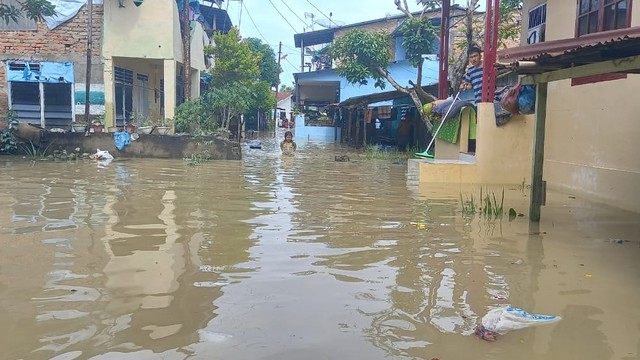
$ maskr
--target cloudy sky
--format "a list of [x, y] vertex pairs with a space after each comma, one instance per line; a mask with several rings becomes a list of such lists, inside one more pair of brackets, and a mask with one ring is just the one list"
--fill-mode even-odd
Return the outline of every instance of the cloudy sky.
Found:
[[[227, 9], [233, 24], [240, 27], [240, 32], [243, 37], [252, 37], [260, 39], [272, 46], [277, 55], [278, 49], [278, 43], [282, 41], [282, 53], [288, 56], [280, 62], [284, 71], [281, 75], [281, 84], [291, 85], [294, 81], [292, 73], [300, 71], [300, 49], [294, 46], [294, 34], [306, 31], [319, 30], [323, 29], [322, 24], [329, 23], [329, 18], [339, 24], [351, 24], [385, 17], [386, 14], [397, 15], [401, 13], [396, 8], [393, 0], [257, 0], [228, 0], [221, 6]], [[411, 11], [420, 11], [415, 0], [408, 0]], [[458, 0], [451, 3], [462, 3], [466, 4], [466, 0]], [[312, 24], [312, 17], [318, 23]]]

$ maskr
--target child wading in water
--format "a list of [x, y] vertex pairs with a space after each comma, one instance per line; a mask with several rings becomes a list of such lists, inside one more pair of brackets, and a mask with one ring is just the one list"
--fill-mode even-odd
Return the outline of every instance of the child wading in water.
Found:
[[293, 136], [291, 131], [286, 131], [284, 135], [285, 139], [280, 143], [280, 147], [282, 151], [283, 155], [292, 156], [293, 156], [296, 150], [297, 146], [297, 144], [292, 140]]

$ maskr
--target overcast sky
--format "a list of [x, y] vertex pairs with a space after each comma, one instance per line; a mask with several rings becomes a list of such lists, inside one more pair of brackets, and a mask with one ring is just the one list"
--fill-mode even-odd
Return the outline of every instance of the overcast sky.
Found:
[[[282, 53], [288, 56], [280, 62], [284, 71], [281, 75], [280, 83], [290, 85], [294, 82], [293, 73], [300, 72], [300, 49], [294, 46], [294, 34], [306, 31], [319, 30], [323, 29], [321, 23], [328, 23], [329, 17], [338, 24], [351, 24], [385, 17], [386, 14], [397, 15], [402, 13], [396, 9], [393, 0], [250, 0], [228, 0], [221, 6], [227, 10], [234, 25], [239, 26], [242, 37], [252, 37], [260, 39], [272, 46], [276, 55], [278, 51], [278, 43], [282, 41]], [[411, 11], [417, 11], [421, 9], [414, 0], [408, 0]], [[451, 3], [462, 3], [466, 4], [466, 0], [458, 0]], [[317, 23], [312, 25], [312, 15]]]

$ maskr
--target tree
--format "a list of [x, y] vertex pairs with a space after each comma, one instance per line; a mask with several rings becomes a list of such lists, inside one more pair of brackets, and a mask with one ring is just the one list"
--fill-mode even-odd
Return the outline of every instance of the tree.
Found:
[[261, 39], [253, 38], [247, 38], [245, 40], [251, 51], [255, 54], [260, 55], [260, 59], [258, 65], [260, 72], [259, 79], [267, 82], [272, 86], [276, 86], [279, 71], [276, 59], [276, 54], [270, 45], [262, 43]]
[[[475, 45], [482, 48], [484, 44], [484, 16], [478, 13], [479, 5], [479, 0], [467, 0], [466, 9], [465, 14], [457, 21], [460, 24], [459, 28], [464, 34], [463, 39], [457, 42], [455, 46], [459, 51], [459, 56], [455, 57], [451, 57], [449, 71], [452, 88], [458, 89], [464, 77], [468, 63], [468, 58], [466, 50], [470, 45]], [[498, 28], [498, 47], [506, 47], [509, 41], [516, 41], [520, 36], [520, 26], [519, 21], [522, 8], [522, 0], [501, 0], [500, 5], [500, 14]], [[442, 0], [421, 0], [426, 9], [434, 10], [441, 9], [442, 4]], [[394, 0], [394, 3], [400, 8], [399, 0]]]
[[0, 17], [8, 24], [11, 22], [18, 22], [20, 17], [24, 16], [29, 19], [36, 21], [40, 20], [45, 16], [52, 16], [56, 14], [54, 5], [47, 0], [24, 0], [16, 2], [20, 5], [20, 9], [11, 4], [11, 6], [0, 2]]
[[260, 56], [252, 52], [247, 42], [242, 41], [237, 28], [233, 28], [226, 34], [218, 34], [214, 35], [214, 41], [216, 45], [213, 47], [207, 47], [207, 52], [214, 54], [215, 64], [211, 71], [212, 77], [212, 86], [217, 87], [238, 82], [257, 80], [260, 75], [260, 70], [258, 66]]
[[422, 120], [430, 132], [433, 126], [429, 119], [424, 115], [422, 103], [433, 101], [435, 97], [423, 91], [421, 83], [423, 60], [421, 54], [431, 53], [436, 37], [436, 30], [429, 19], [420, 17], [414, 17], [407, 11], [409, 17], [398, 29], [404, 38], [403, 45], [407, 51], [407, 58], [418, 70], [416, 82], [411, 82], [407, 86], [399, 85], [387, 70], [391, 60], [390, 43], [390, 34], [381, 32], [370, 32], [359, 29], [355, 29], [348, 32], [342, 37], [336, 40], [328, 49], [328, 54], [334, 62], [337, 74], [345, 78], [351, 84], [363, 84], [373, 79], [377, 88], [385, 89], [385, 80], [389, 83], [398, 91], [407, 95], [411, 98], [419, 112]]
[[259, 65], [266, 62], [263, 53], [268, 53], [261, 42], [252, 42], [258, 50], [252, 51], [250, 41], [242, 40], [235, 28], [226, 34], [218, 34], [214, 36], [215, 47], [207, 47], [204, 52], [214, 55], [216, 65], [210, 70], [212, 77], [211, 88], [199, 98], [180, 105], [177, 110], [175, 118], [177, 130], [193, 133], [207, 133], [222, 129], [228, 130], [234, 119], [238, 121], [238, 129], [242, 127], [240, 115], [249, 112], [268, 111], [276, 100], [271, 93], [271, 83], [262, 79], [263, 75]]
[[280, 87], [279, 92], [282, 93], [293, 93], [295, 89], [294, 86], [290, 86], [285, 84], [281, 84]]

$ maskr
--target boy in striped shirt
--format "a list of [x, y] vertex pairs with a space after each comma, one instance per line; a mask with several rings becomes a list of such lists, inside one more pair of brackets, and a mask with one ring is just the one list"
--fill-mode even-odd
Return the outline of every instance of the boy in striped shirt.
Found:
[[482, 57], [481, 53], [482, 51], [479, 47], [472, 46], [467, 51], [469, 60], [471, 67], [467, 71], [465, 75], [465, 81], [461, 85], [461, 89], [466, 89], [468, 90], [473, 89], [474, 95], [474, 99], [476, 104], [481, 102], [481, 97], [483, 77], [483, 72]]

